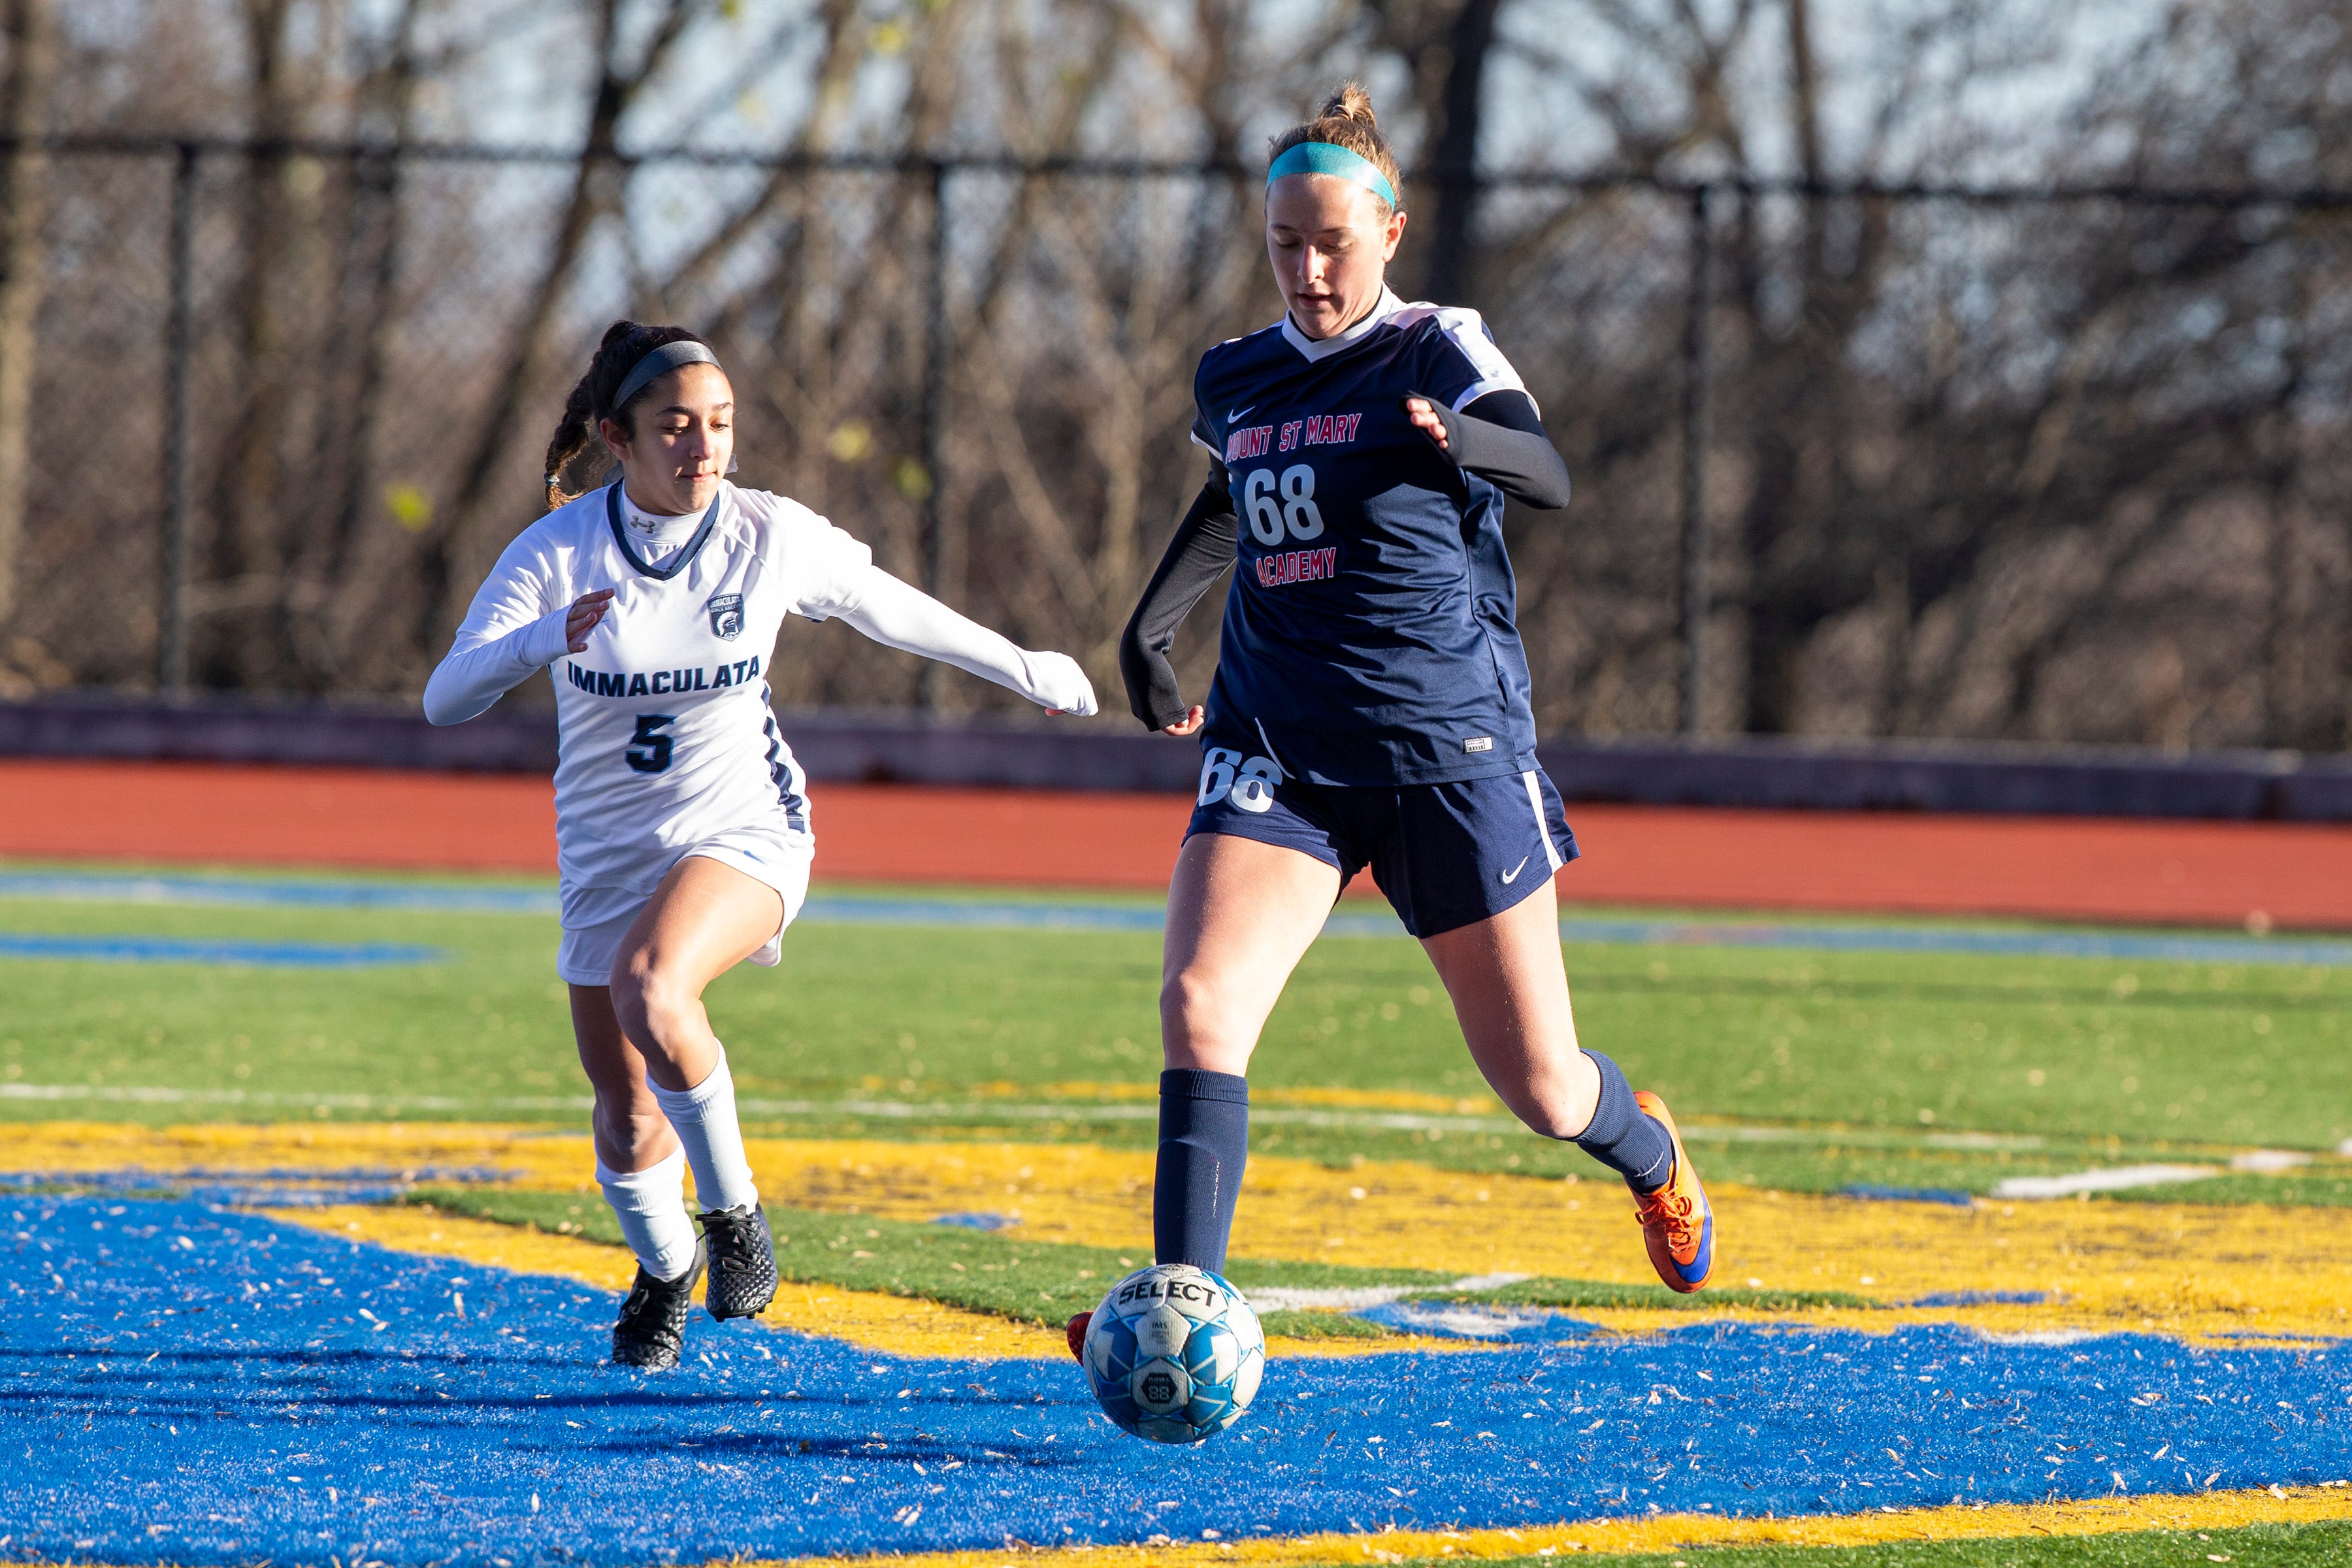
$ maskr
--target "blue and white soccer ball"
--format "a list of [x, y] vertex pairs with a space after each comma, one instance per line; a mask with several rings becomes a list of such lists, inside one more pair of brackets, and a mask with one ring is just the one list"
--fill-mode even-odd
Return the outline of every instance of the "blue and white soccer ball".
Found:
[[1090, 1386], [1106, 1415], [1124, 1430], [1157, 1442], [1198, 1443], [1232, 1425], [1245, 1411], [1259, 1388], [1265, 1363], [1264, 1335], [1255, 1314], [1241, 1294], [1222, 1278], [1188, 1265], [1154, 1265], [1127, 1276], [1110, 1289], [1088, 1322], [1081, 1360]]

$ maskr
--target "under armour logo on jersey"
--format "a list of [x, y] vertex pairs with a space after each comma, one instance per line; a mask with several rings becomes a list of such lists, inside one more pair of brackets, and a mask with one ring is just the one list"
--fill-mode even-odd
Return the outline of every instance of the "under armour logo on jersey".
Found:
[[713, 633], [722, 639], [733, 639], [744, 627], [743, 596], [738, 593], [715, 596], [707, 605]]

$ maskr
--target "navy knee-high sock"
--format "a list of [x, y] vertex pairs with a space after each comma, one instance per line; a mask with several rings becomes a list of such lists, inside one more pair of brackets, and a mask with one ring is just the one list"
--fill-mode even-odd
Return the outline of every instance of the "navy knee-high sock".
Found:
[[1638, 1192], [1653, 1192], [1664, 1185], [1672, 1175], [1673, 1143], [1664, 1126], [1641, 1110], [1622, 1072], [1612, 1059], [1599, 1052], [1586, 1051], [1600, 1071], [1601, 1089], [1594, 1114], [1586, 1130], [1574, 1140], [1581, 1149], [1621, 1175]]
[[1246, 1158], [1248, 1126], [1248, 1089], [1244, 1077], [1198, 1069], [1167, 1069], [1160, 1076], [1159, 1137], [1153, 1208], [1156, 1259], [1161, 1264], [1186, 1263], [1211, 1272], [1222, 1273]]

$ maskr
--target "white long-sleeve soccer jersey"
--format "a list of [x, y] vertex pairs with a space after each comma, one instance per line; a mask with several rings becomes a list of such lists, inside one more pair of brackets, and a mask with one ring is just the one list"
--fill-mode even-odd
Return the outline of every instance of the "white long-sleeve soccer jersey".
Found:
[[[874, 577], [869, 548], [796, 501], [727, 484], [684, 545], [650, 565], [620, 518], [618, 483], [557, 509], [520, 533], [478, 592], [435, 686], [446, 688], [436, 722], [471, 716], [450, 702], [481, 710], [500, 692], [551, 659], [560, 728], [560, 759], [555, 776], [559, 864], [567, 900], [592, 888], [649, 894], [683, 852], [724, 834], [763, 828], [804, 838], [810, 829], [803, 777], [772, 716], [765, 673], [786, 614], [822, 619], [856, 609], [862, 587]], [[616, 595], [580, 654], [567, 652], [562, 623], [579, 595], [607, 587]]]

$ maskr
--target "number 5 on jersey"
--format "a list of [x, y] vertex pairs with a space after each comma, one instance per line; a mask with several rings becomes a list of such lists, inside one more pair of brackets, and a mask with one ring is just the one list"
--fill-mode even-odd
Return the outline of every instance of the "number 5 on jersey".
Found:
[[1278, 479], [1272, 468], [1252, 468], [1244, 483], [1244, 502], [1252, 533], [1263, 546], [1279, 546], [1286, 531], [1291, 538], [1303, 542], [1321, 536], [1325, 523], [1314, 500], [1315, 475], [1310, 465], [1298, 464], [1283, 470]]
[[662, 773], [671, 765], [676, 738], [657, 731], [675, 721], [675, 715], [636, 715], [634, 733], [625, 757], [629, 766], [640, 773], [651, 774]]

